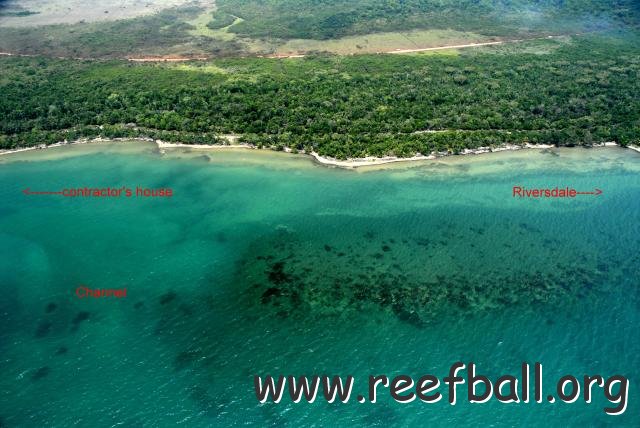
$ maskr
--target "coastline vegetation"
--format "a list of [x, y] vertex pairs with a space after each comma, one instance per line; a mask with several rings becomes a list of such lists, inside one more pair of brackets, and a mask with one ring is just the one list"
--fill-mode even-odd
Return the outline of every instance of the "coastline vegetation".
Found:
[[[0, 58], [0, 148], [6, 149], [87, 137], [151, 137], [175, 142], [215, 144], [221, 134], [241, 134], [240, 142], [279, 149], [305, 150], [340, 159], [393, 155], [404, 157], [442, 151], [455, 153], [468, 148], [533, 143], [564, 145], [588, 145], [612, 141], [625, 145], [640, 141], [640, 65], [638, 33], [627, 33], [604, 36], [584, 36], [562, 41], [548, 40], [525, 43], [522, 52], [496, 47], [460, 51], [460, 55], [364, 55], [340, 57], [320, 54], [296, 59], [240, 58], [216, 60], [202, 65], [208, 70], [198, 71], [200, 63], [186, 69], [166, 64], [136, 64], [124, 61], [79, 61], [38, 58]], [[525, 53], [536, 47], [545, 54]]]

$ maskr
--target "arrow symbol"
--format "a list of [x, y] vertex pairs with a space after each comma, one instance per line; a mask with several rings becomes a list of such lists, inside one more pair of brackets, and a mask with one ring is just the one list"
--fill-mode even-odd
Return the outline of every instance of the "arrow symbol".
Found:
[[26, 195], [62, 195], [63, 192], [62, 191], [54, 192], [45, 191], [35, 192], [31, 191], [30, 188], [25, 188], [27, 189], [22, 190], [22, 194], [23, 193]]
[[602, 190], [601, 190], [597, 188], [596, 187], [595, 191], [589, 192], [576, 192], [576, 194], [581, 195], [593, 195], [597, 196], [601, 194], [602, 194]]

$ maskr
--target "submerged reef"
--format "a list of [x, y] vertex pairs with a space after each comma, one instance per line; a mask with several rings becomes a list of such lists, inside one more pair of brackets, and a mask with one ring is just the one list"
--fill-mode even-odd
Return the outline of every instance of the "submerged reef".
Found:
[[255, 241], [238, 267], [235, 283], [240, 284], [250, 304], [257, 305], [279, 317], [348, 316], [350, 311], [379, 311], [393, 315], [400, 321], [421, 328], [436, 320], [441, 313], [456, 311], [465, 314], [514, 306], [535, 310], [536, 304], [557, 305], [595, 295], [609, 273], [607, 262], [576, 246], [567, 252], [567, 242], [561, 242], [532, 225], [520, 223], [511, 225], [460, 226], [449, 224], [428, 235], [389, 236], [368, 230], [339, 239], [319, 241], [292, 230], [280, 229]]

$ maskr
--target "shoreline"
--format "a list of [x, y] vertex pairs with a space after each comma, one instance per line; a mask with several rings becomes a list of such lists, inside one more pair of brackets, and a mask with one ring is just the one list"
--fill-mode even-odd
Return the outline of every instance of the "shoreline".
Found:
[[[464, 149], [461, 153], [437, 152], [427, 155], [417, 154], [411, 157], [406, 158], [393, 156], [359, 158], [340, 160], [328, 157], [324, 157], [314, 152], [309, 154], [318, 163], [327, 166], [337, 167], [347, 169], [355, 169], [360, 167], [373, 166], [402, 162], [412, 162], [434, 160], [450, 157], [461, 156], [478, 155], [508, 151], [531, 150], [549, 150], [557, 147], [553, 145], [542, 144], [536, 145], [528, 143], [524, 145], [507, 144], [499, 147], [481, 147], [474, 149]], [[594, 144], [592, 148], [605, 147], [620, 147], [616, 142], [606, 142], [599, 144]], [[633, 146], [626, 147], [640, 153], [640, 147]], [[580, 147], [587, 148], [582, 146], [575, 146]]]
[[[302, 150], [297, 153], [311, 157], [312, 161], [323, 166], [347, 169], [356, 169], [361, 167], [374, 166], [403, 162], [414, 162], [434, 160], [454, 156], [461, 156], [478, 155], [508, 151], [531, 150], [549, 150], [557, 147], [553, 145], [543, 144], [536, 145], [528, 143], [524, 145], [507, 144], [497, 147], [481, 147], [474, 149], [465, 149], [459, 153], [443, 152], [434, 152], [428, 155], [418, 153], [410, 157], [399, 157], [395, 156], [354, 158], [343, 160], [323, 156], [315, 152], [306, 153]], [[161, 154], [165, 154], [167, 149], [186, 148], [200, 150], [220, 150], [231, 149], [264, 150], [279, 151], [269, 147], [259, 148], [253, 145], [237, 143], [238, 136], [234, 135], [220, 136], [227, 139], [231, 143], [226, 145], [218, 144], [213, 145], [197, 144], [173, 143], [155, 139], [142, 137], [120, 138], [107, 138], [99, 137], [90, 139], [84, 138], [69, 142], [64, 141], [48, 145], [41, 145], [10, 150], [0, 150], [0, 156], [59, 147], [106, 142], [124, 142], [128, 141], [154, 143]], [[590, 146], [594, 148], [603, 147], [622, 147], [614, 142], [606, 142]], [[640, 146], [629, 145], [625, 148], [640, 153]], [[291, 148], [284, 148], [283, 153], [292, 153]], [[574, 146], [586, 148], [582, 146]]]
[[150, 138], [143, 138], [139, 137], [131, 138], [106, 138], [99, 137], [95, 138], [83, 138], [69, 142], [65, 141], [55, 143], [50, 145], [42, 144], [35, 146], [14, 149], [6, 150], [0, 150], [0, 156], [39, 150], [43, 150], [51, 148], [95, 143], [106, 142], [130, 141], [149, 142], [153, 142], [154, 140]]

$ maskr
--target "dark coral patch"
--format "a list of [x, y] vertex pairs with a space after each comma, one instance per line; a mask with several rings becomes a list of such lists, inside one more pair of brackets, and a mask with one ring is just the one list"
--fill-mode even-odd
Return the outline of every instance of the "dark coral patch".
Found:
[[38, 369], [32, 374], [31, 379], [33, 381], [37, 381], [42, 379], [46, 377], [50, 374], [51, 370], [49, 367], [45, 366]]
[[42, 338], [46, 336], [51, 332], [52, 326], [53, 325], [51, 321], [47, 320], [43, 320], [38, 323], [35, 333], [35, 337], [38, 338]]
[[172, 302], [177, 298], [177, 294], [173, 291], [170, 291], [160, 296], [160, 300], [159, 301], [161, 305], [165, 305]]
[[189, 349], [182, 352], [177, 355], [174, 360], [174, 368], [177, 370], [181, 370], [189, 367], [193, 365], [201, 356], [201, 351], [198, 349]]
[[291, 277], [284, 272], [284, 262], [277, 262], [272, 265], [270, 270], [268, 273], [268, 278], [271, 283], [276, 284], [281, 284], [286, 283], [291, 281]]
[[191, 399], [197, 403], [201, 410], [203, 412], [210, 417], [217, 417], [222, 411], [223, 405], [221, 405], [220, 401], [209, 394], [206, 389], [200, 386], [195, 386], [191, 388], [189, 396]]
[[77, 326], [81, 323], [89, 319], [91, 314], [87, 311], [81, 311], [80, 312], [79, 311], [73, 319], [71, 323], [75, 326]]
[[279, 288], [271, 287], [270, 287], [262, 294], [261, 299], [262, 303], [265, 304], [269, 303], [272, 299], [278, 297], [282, 296], [282, 292]]
[[87, 311], [81, 311], [76, 314], [76, 315], [72, 320], [72, 324], [71, 331], [73, 332], [77, 331], [80, 325], [85, 321], [89, 320], [91, 314]]

